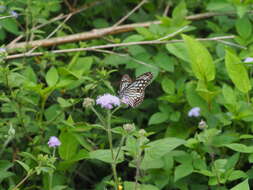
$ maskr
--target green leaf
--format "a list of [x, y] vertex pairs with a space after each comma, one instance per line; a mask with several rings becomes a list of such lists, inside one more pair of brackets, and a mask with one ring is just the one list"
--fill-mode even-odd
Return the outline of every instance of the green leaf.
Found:
[[188, 50], [188, 54], [190, 55], [191, 64], [193, 72], [195, 75], [199, 80], [208, 81], [212, 81], [215, 77], [215, 65], [214, 65], [212, 57], [208, 51], [200, 42], [193, 38], [185, 35], [182, 35], [185, 42]]
[[153, 114], [150, 118], [148, 124], [149, 125], [159, 124], [165, 122], [167, 119], [168, 121], [169, 116], [168, 113], [156, 112], [158, 113]]
[[228, 74], [231, 79], [235, 85], [241, 92], [246, 93], [251, 89], [251, 85], [246, 68], [245, 67], [238, 57], [235, 54], [228, 50], [226, 50], [225, 63]]
[[187, 176], [193, 172], [193, 168], [192, 164], [182, 164], [178, 166], [175, 168], [174, 180], [175, 182], [184, 177]]
[[0, 27], [1, 25], [4, 29], [13, 34], [18, 35], [20, 34], [17, 23], [13, 18], [4, 18], [6, 19], [1, 19], [0, 22]]
[[91, 57], [79, 57], [75, 59], [74, 60], [68, 67], [68, 69], [72, 75], [79, 79], [84, 73], [88, 73], [89, 72], [93, 62], [93, 58]]
[[[158, 188], [152, 185], [146, 184], [138, 184], [137, 186], [137, 190], [159, 190]], [[123, 186], [124, 184], [124, 188], [122, 189], [127, 190], [134, 190], [136, 185], [135, 182], [125, 181], [124, 180]]]
[[141, 165], [141, 168], [145, 169], [149, 167], [149, 165], [150, 161], [154, 161], [161, 158], [163, 156], [171, 151], [177, 147], [185, 143], [185, 141], [181, 139], [177, 138], [170, 138], [170, 137], [168, 138], [160, 139], [147, 144], [147, 148], [145, 149], [145, 153], [143, 161]]
[[165, 92], [169, 94], [174, 94], [175, 92], [175, 85], [173, 81], [166, 77], [164, 78], [163, 79], [161, 83], [162, 87], [162, 88], [164, 91]]
[[26, 79], [31, 82], [36, 83], [37, 83], [37, 77], [32, 67], [28, 66], [27, 65], [24, 71], [23, 76], [25, 76]]
[[247, 16], [246, 14], [244, 17], [237, 19], [236, 23], [235, 27], [236, 25], [236, 30], [238, 34], [239, 34], [241, 38], [246, 39], [248, 39], [252, 34], [252, 25], [250, 21]]
[[57, 70], [55, 67], [51, 67], [49, 71], [47, 72], [46, 77], [46, 81], [48, 85], [48, 86], [52, 87], [52, 86], [56, 85], [57, 81], [58, 81], [59, 77]]
[[166, 43], [166, 48], [170, 53], [179, 58], [187, 62], [190, 62], [190, 59], [188, 53], [187, 48], [185, 43], [168, 43], [167, 45]]
[[[99, 149], [101, 150], [96, 150], [89, 153], [89, 158], [94, 159], [95, 159], [108, 163], [113, 163], [113, 161], [111, 151], [110, 149]], [[120, 163], [124, 161], [124, 152], [121, 150], [119, 153], [116, 163]], [[118, 150], [115, 149], [114, 152], [114, 156], [115, 156]]]
[[229, 86], [225, 84], [224, 83], [222, 90], [223, 95], [225, 100], [227, 104], [235, 105], [237, 103], [236, 96], [232, 88]]
[[242, 182], [238, 184], [234, 187], [230, 190], [250, 190], [249, 184], [248, 183], [248, 179], [247, 179]]
[[160, 68], [165, 70], [166, 71], [173, 72], [174, 70], [174, 63], [170, 56], [168, 56], [168, 55], [164, 53], [159, 51], [159, 53], [153, 58], [156, 66], [160, 67]]
[[247, 146], [243, 144], [236, 143], [233, 143], [225, 145], [227, 147], [235, 151], [243, 153], [253, 153], [253, 146]]
[[61, 159], [68, 160], [72, 160], [73, 157], [76, 156], [78, 146], [78, 142], [75, 137], [71, 132], [61, 132], [60, 136], [61, 146], [59, 146], [59, 154], [61, 158]]
[[25, 172], [29, 172], [30, 168], [27, 164], [19, 160], [16, 160], [16, 162], [17, 162], [27, 171]]
[[182, 25], [182, 24], [185, 20], [186, 14], [187, 16], [187, 11], [185, 2], [183, 1], [181, 1], [174, 9], [172, 13], [172, 21], [173, 25]]
[[233, 172], [229, 175], [228, 180], [233, 181], [241, 178], [245, 178], [244, 179], [249, 177], [246, 173], [240, 170], [233, 170], [235, 171], [231, 171]]

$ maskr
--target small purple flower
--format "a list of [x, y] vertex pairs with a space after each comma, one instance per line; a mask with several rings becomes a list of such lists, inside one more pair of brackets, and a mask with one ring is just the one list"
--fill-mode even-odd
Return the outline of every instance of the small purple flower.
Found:
[[56, 137], [55, 136], [51, 136], [48, 142], [48, 146], [51, 147], [56, 147], [61, 145], [61, 144], [60, 140]]
[[199, 107], [195, 107], [193, 108], [188, 112], [188, 116], [191, 117], [196, 117], [200, 116], [200, 108]]
[[17, 18], [18, 17], [18, 13], [14, 11], [10, 11], [10, 13], [13, 17]]
[[3, 13], [5, 11], [6, 7], [6, 6], [1, 5], [0, 8], [0, 13]]
[[99, 96], [96, 100], [96, 104], [100, 104], [102, 108], [108, 109], [112, 109], [114, 105], [115, 106], [119, 106], [120, 104], [120, 99], [117, 97], [110, 94], [104, 94], [103, 96]]
[[0, 48], [0, 53], [5, 53], [6, 51], [6, 49], [4, 48]]
[[248, 63], [253, 62], [253, 58], [252, 57], [248, 57], [244, 59], [244, 63]]

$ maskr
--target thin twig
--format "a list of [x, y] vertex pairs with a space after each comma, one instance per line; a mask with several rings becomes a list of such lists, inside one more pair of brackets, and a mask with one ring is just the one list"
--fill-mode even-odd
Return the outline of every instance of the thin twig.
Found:
[[121, 24], [130, 16], [137, 10], [145, 3], [147, 2], [147, 0], [143, 0], [135, 7], [126, 15], [122, 18], [116, 23], [112, 26], [115, 27]]
[[237, 47], [243, 49], [247, 49], [247, 47], [236, 44], [231, 42], [220, 39], [221, 40], [216, 40], [224, 44], [231, 46]]
[[[72, 15], [69, 14], [68, 17], [66, 17], [64, 21], [59, 25], [57, 26], [55, 30], [52, 31], [54, 32], [52, 32], [45, 38], [48, 39], [54, 35], [66, 22], [70, 19]], [[33, 51], [39, 47], [40, 46], [37, 46], [33, 48], [27, 53], [32, 53]]]
[[[53, 38], [45, 40], [37, 40], [30, 42], [27, 44], [26, 42], [22, 42], [14, 44], [12, 43], [6, 46], [7, 50], [14, 50], [17, 48], [31, 47], [42, 46], [44, 47], [56, 45], [70, 42], [74, 42], [84, 40], [88, 40], [103, 37], [101, 36], [115, 34], [132, 31], [136, 28], [139, 27], [148, 27], [153, 24], [161, 24], [161, 21], [151, 21], [149, 22], [130, 24], [114, 27], [110, 27], [99, 29], [94, 30], [87, 32], [70, 35], [61, 37]], [[236, 14], [233, 12], [220, 13], [212, 12], [207, 12], [209, 13], [204, 13], [190, 16], [186, 17], [186, 19], [191, 20], [196, 20], [203, 19], [215, 16], [227, 15]]]
[[170, 5], [168, 3], [167, 6], [166, 6], [164, 11], [163, 16], [167, 16], [167, 15], [169, 11]]
[[[154, 44], [152, 45], [158, 44], [162, 44], [173, 43], [182, 42], [185, 40], [173, 40], [165, 41], [153, 40], [149, 40], [151, 41], [146, 41], [130, 42], [115, 44], [110, 44], [94, 46], [83, 48], [76, 48], [70, 49], [56, 50], [50, 51], [50, 53], [57, 54], [67, 53], [85, 51], [97, 51], [97, 49], [103, 49], [119, 47], [137, 45], [147, 45]], [[40, 56], [49, 52], [37, 52], [33, 53], [30, 53], [32, 54], [26, 53], [16, 54], [7, 56], [3, 59], [9, 60], [10, 59], [14, 59], [23, 57], [27, 57]], [[209, 38], [199, 38], [196, 40], [203, 41], [215, 41], [227, 39], [232, 39], [236, 37], [232, 35], [230, 36], [224, 36]]]
[[[81, 8], [70, 13], [65, 15], [63, 14], [62, 13], [55, 17], [49, 20], [48, 22], [44, 23], [41, 24], [32, 28], [31, 31], [33, 30], [37, 30], [47, 25], [57, 21], [63, 19], [67, 17], [72, 16], [90, 8], [99, 4], [100, 2], [101, 4], [101, 0], [99, 0], [88, 4], [86, 4], [82, 7]], [[16, 41], [18, 41], [24, 37], [24, 34], [23, 34], [19, 36], [12, 41], [7, 45], [7, 47], [12, 45], [16, 43], [18, 42]]]
[[157, 39], [158, 40], [160, 41], [173, 37], [178, 34], [182, 32], [187, 28], [190, 26], [185, 26], [176, 31], [161, 38]]

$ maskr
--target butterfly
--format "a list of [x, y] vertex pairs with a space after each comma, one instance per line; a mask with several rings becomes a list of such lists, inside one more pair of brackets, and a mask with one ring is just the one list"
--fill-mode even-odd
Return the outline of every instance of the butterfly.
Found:
[[120, 82], [119, 95], [120, 98], [122, 102], [131, 106], [131, 107], [135, 107], [141, 104], [144, 98], [145, 92], [145, 88], [149, 85], [152, 78], [153, 78], [153, 74], [151, 72], [147, 72], [139, 76], [133, 81], [132, 80], [127, 74], [123, 75], [123, 76]]

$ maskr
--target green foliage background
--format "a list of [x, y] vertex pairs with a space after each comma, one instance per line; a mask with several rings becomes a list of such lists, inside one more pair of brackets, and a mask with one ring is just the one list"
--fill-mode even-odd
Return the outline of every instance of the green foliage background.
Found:
[[[83, 106], [83, 99], [89, 97], [94, 99], [105, 93], [117, 95], [120, 80], [123, 74], [128, 74], [133, 78], [145, 72], [151, 71], [155, 77], [147, 89], [144, 102], [138, 108], [121, 108], [114, 113], [111, 120], [114, 149], [121, 147], [117, 161], [118, 189], [165, 190], [177, 189], [184, 190], [227, 190], [246, 190], [252, 188], [253, 136], [252, 61], [243, 60], [253, 57], [252, 18], [252, 0], [187, 0], [183, 1], [169, 0], [149, 0], [130, 16], [121, 25], [159, 20], [161, 24], [152, 24], [147, 27], [137, 27], [132, 31], [103, 36], [95, 39], [64, 44], [48, 47], [38, 47], [33, 52], [43, 52], [42, 56], [8, 59], [11, 54], [27, 52], [32, 48], [8, 49], [8, 44], [21, 35], [24, 42], [47, 38], [57, 28], [53, 37], [62, 37], [81, 32], [112, 26], [141, 2], [137, 0], [103, 0], [99, 1], [85, 0], [5, 0], [0, 3], [0, 39], [1, 43], [0, 72], [0, 134], [1, 140], [0, 163], [0, 189], [32, 189], [55, 190], [92, 189], [97, 190], [114, 189], [115, 181], [112, 176], [111, 166], [113, 162], [105, 129], [92, 110]], [[135, 45], [115, 47], [98, 51], [84, 51], [55, 54], [50, 51], [89, 47], [106, 44], [116, 44], [136, 41]], [[84, 6], [88, 7], [65, 22], [61, 20], [48, 22], [59, 14], [66, 14]], [[57, 136], [62, 144], [57, 149], [49, 148], [47, 143], [50, 136]], [[196, 106], [201, 109], [199, 117], [189, 117], [187, 112]], [[124, 130], [122, 125], [135, 123], [135, 128], [131, 132]], [[106, 115], [105, 111], [97, 105], [93, 105], [100, 115]], [[157, 41], [144, 45], [138, 45], [138, 41]], [[136, 171], [139, 171], [138, 186], [136, 180]], [[13, 11], [17, 12], [19, 17], [11, 16]], [[43, 28], [35, 29], [40, 24], [45, 24]]]

